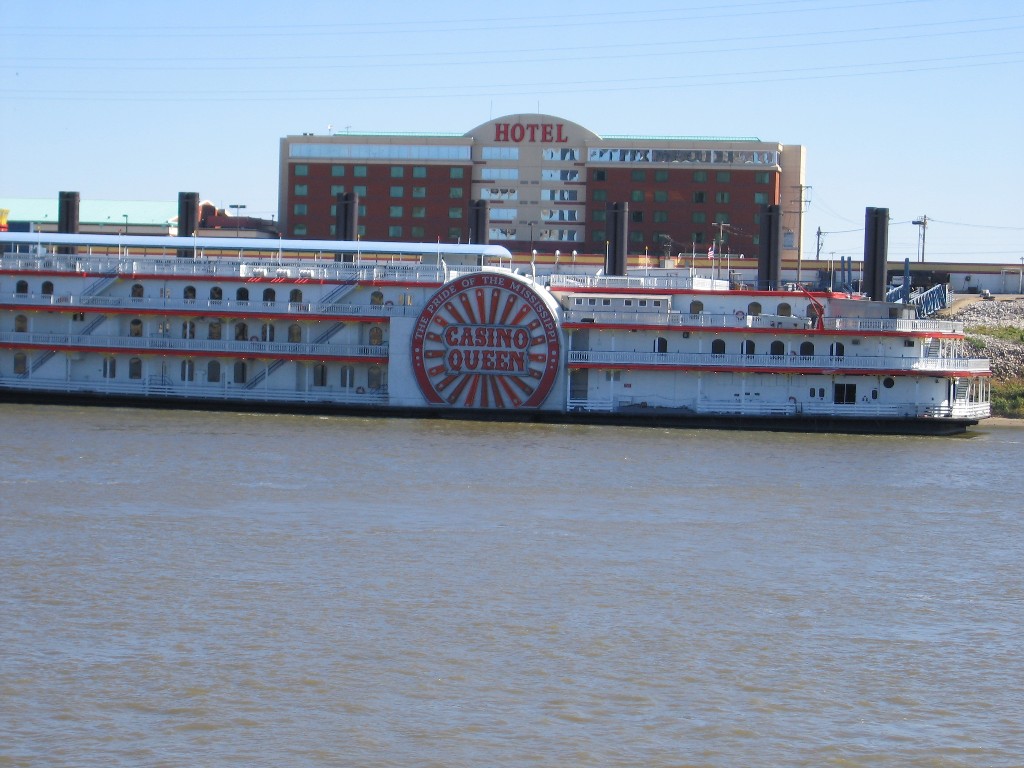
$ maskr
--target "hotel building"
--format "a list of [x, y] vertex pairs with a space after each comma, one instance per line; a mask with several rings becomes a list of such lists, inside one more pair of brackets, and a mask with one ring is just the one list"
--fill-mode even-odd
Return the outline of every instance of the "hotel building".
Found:
[[[796, 257], [801, 245], [805, 155], [803, 146], [740, 138], [599, 135], [580, 125], [548, 114], [516, 114], [490, 120], [464, 134], [354, 133], [288, 136], [280, 140], [279, 217], [284, 237], [337, 239], [341, 195], [358, 195], [357, 237], [368, 240], [424, 242], [467, 242], [485, 239], [518, 252], [604, 253], [608, 245], [608, 205], [626, 203], [629, 254], [669, 255], [707, 252], [712, 246], [720, 253], [758, 255], [761, 213], [765, 205], [780, 206], [783, 256]], [[471, 201], [485, 201], [481, 211]]]

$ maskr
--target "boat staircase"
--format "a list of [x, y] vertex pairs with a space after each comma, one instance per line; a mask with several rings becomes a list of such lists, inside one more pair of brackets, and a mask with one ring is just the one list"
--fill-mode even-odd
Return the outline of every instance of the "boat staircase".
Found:
[[906, 299], [903, 286], [895, 286], [889, 289], [886, 295], [886, 301], [893, 302], [904, 302], [917, 307], [919, 317], [924, 318], [928, 317], [943, 309], [947, 308], [950, 304], [951, 295], [945, 284], [938, 284], [927, 290], [917, 293]]
[[318, 305], [324, 306], [338, 303], [339, 300], [347, 295], [355, 289], [358, 283], [358, 279], [354, 278], [343, 282], [319, 300]]
[[[268, 376], [276, 371], [288, 362], [289, 358], [281, 358], [272, 363], [253, 377], [245, 386], [246, 389], [253, 389], [265, 380]], [[343, 321], [331, 325], [312, 340], [312, 344], [320, 344], [325, 343], [346, 325]]]
[[96, 296], [119, 279], [119, 274], [115, 272], [106, 274], [85, 288], [80, 295], [81, 300], [92, 296]]
[[[48, 350], [33, 359], [30, 371], [32, 374], [39, 369], [56, 354], [56, 350]], [[100, 315], [88, 324], [78, 335], [89, 335], [107, 319], [107, 315]], [[21, 374], [22, 379], [29, 377], [29, 372]]]
[[932, 338], [924, 352], [924, 357], [928, 359], [937, 359], [941, 357], [941, 341], [937, 338]]

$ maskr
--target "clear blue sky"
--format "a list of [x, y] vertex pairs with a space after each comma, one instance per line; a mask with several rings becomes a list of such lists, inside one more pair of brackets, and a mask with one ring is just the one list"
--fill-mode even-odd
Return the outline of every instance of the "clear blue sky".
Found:
[[496, 116], [539, 111], [579, 123], [599, 134], [745, 136], [807, 146], [805, 258], [814, 258], [816, 229], [824, 230], [823, 256], [862, 256], [865, 206], [890, 208], [890, 259], [917, 258], [919, 230], [909, 222], [927, 214], [926, 261], [969, 260], [1020, 265], [1024, 252], [1024, 95], [1024, 4], [1017, 0], [835, 0], [519, 1], [515, 3], [417, 2], [348, 2], [321, 0], [223, 2], [112, 0], [4, 0], [0, 8], [0, 141], [0, 198], [55, 198], [60, 190], [78, 190], [86, 200], [175, 200], [180, 191], [195, 191], [221, 205], [244, 203], [249, 214], [268, 216], [277, 211], [279, 139], [285, 135], [332, 130], [464, 132]]

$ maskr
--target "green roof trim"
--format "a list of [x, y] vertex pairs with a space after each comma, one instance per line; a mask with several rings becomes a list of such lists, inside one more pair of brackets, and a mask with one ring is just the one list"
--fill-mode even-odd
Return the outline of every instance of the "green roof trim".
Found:
[[412, 137], [427, 138], [461, 138], [465, 137], [465, 133], [433, 132], [400, 132], [378, 131], [367, 131], [349, 132], [335, 132], [328, 135], [336, 137], [358, 137], [362, 136], [373, 137], [395, 137], [408, 138]]
[[701, 136], [664, 136], [642, 135], [601, 135], [602, 140], [649, 140], [672, 141], [725, 142], [762, 142], [758, 137], [723, 137]]

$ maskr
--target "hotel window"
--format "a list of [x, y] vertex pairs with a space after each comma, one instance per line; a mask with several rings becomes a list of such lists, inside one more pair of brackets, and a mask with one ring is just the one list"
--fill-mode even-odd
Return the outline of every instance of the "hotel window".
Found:
[[668, 170], [663, 169], [661, 170], [655, 170], [655, 182], [667, 182], [669, 179], [669, 174]]
[[326, 365], [319, 363], [314, 366], [313, 371], [313, 381], [312, 383], [314, 387], [325, 387], [327, 384], [327, 370]]
[[691, 240], [693, 244], [703, 244], [705, 241], [705, 234], [701, 231], [691, 233]]
[[389, 216], [392, 218], [399, 218], [403, 217], [404, 213], [404, 207], [399, 205], [400, 206], [389, 206]]
[[353, 175], [356, 177], [367, 177], [367, 166], [363, 165], [356, 165], [353, 169]]
[[412, 209], [412, 218], [425, 218], [426, 212], [426, 208], [423, 206], [414, 206]]
[[393, 225], [388, 227], [388, 236], [392, 238], [401, 238], [402, 236], [403, 228], [398, 225]]
[[519, 147], [499, 146], [497, 147], [483, 147], [481, 151], [481, 159], [486, 160], [519, 160]]
[[103, 378], [107, 378], [111, 379], [116, 378], [116, 358], [112, 357], [105, 357], [103, 360], [102, 374]]
[[631, 193], [631, 200], [634, 202], [643, 202], [645, 198], [644, 190], [633, 190]]
[[656, 223], [664, 223], [668, 222], [668, 211], [653, 211], [653, 221]]
[[215, 383], [220, 381], [221, 371], [220, 363], [215, 360], [208, 362], [207, 371], [207, 381]]
[[[358, 185], [353, 187], [353, 191], [357, 196], [361, 197], [366, 197], [367, 193], [367, 187], [362, 185]], [[362, 215], [362, 212], [359, 214]]]
[[592, 194], [592, 200], [595, 202], [607, 202], [607, 190], [594, 190]]
[[729, 213], [716, 213], [714, 219], [716, 224], [729, 224]]
[[762, 312], [762, 305], [758, 302], [752, 302], [748, 304], [747, 310], [747, 314], [753, 316], [759, 316]]
[[464, 190], [459, 187], [451, 187], [450, 190], [449, 197], [452, 199], [459, 199], [463, 198]]
[[761, 171], [755, 173], [755, 183], [760, 184], [766, 184], [770, 183], [770, 178], [768, 172]]
[[693, 176], [693, 181], [700, 183], [708, 181], [708, 175], [707, 171], [694, 171]]
[[450, 179], [460, 179], [464, 178], [464, 169], [460, 167], [451, 167], [450, 170]]
[[593, 211], [592, 212], [592, 221], [597, 222], [605, 222], [607, 219], [607, 211], [598, 209]]
[[693, 194], [692, 200], [694, 204], [702, 204], [706, 202], [706, 193], [703, 191], [695, 191]]
[[181, 367], [181, 381], [188, 382], [194, 381], [194, 361], [190, 359], [182, 360]]
[[129, 379], [137, 380], [142, 378], [142, 360], [137, 357], [132, 357], [129, 362], [129, 371], [128, 373]]
[[412, 173], [413, 178], [427, 178], [427, 168], [423, 166], [414, 166]]
[[715, 193], [715, 202], [722, 204], [728, 204], [730, 201], [730, 197], [729, 192], [720, 191]]
[[698, 211], [691, 214], [692, 223], [697, 224], [702, 224], [706, 223], [706, 213], [702, 211]]
[[592, 173], [592, 181], [606, 181], [606, 170], [594, 170]]
[[413, 198], [426, 198], [427, 194], [426, 187], [416, 186], [417, 187], [412, 187], [411, 194]]
[[[344, 194], [346, 190], [345, 185], [331, 185], [331, 193], [332, 197], [336, 197], [339, 194]], [[335, 215], [335, 210], [336, 206], [332, 206], [332, 215]]]
[[643, 223], [644, 219], [643, 211], [632, 211], [630, 214], [630, 218], [632, 222], [637, 223]]
[[308, 176], [309, 169], [307, 164], [296, 164], [294, 167], [294, 172], [295, 176]]
[[293, 206], [293, 214], [299, 216], [303, 216], [307, 214], [307, 204], [303, 203], [298, 203]]
[[460, 207], [450, 207], [448, 215], [450, 219], [461, 219], [463, 216], [463, 209]]
[[668, 202], [668, 192], [664, 190], [656, 190], [653, 194], [653, 200], [656, 202], [663, 203]]
[[304, 196], [308, 194], [308, 185], [304, 184], [296, 184], [294, 187], [294, 196]]
[[453, 241], [459, 239], [462, 235], [462, 231], [460, 227], [449, 227], [448, 232], [448, 239]]
[[410, 236], [415, 240], [422, 240], [425, 235], [425, 231], [424, 227], [420, 226], [412, 226], [410, 229]]
[[305, 236], [307, 233], [307, 227], [305, 223], [294, 225], [293, 230], [293, 234], [297, 236]]
[[234, 365], [234, 383], [238, 384], [242, 384], [246, 383], [247, 377], [247, 364], [243, 361], [237, 361]]
[[394, 197], [400, 198], [404, 196], [404, 187], [400, 186], [392, 186], [389, 191], [390, 197], [396, 198]]
[[641, 169], [635, 169], [631, 171], [631, 180], [637, 182], [642, 182], [646, 181], [646, 171]]
[[405, 170], [403, 166], [392, 166], [390, 169], [390, 174], [391, 178], [403, 178]]
[[27, 355], [21, 351], [14, 354], [14, 366], [13, 370], [14, 374], [21, 375], [26, 374], [28, 371]]
[[331, 169], [331, 173], [332, 177], [341, 177], [345, 176], [345, 165], [332, 165]]
[[768, 194], [763, 192], [754, 192], [754, 200], [755, 204], [761, 205], [765, 205], [769, 204]]
[[781, 356], [785, 354], [785, 346], [783, 342], [776, 340], [771, 343], [770, 348], [770, 354], [774, 356]]
[[594, 230], [592, 237], [593, 242], [604, 242], [606, 239], [606, 232], [603, 230]]
[[731, 181], [731, 172], [727, 171], [717, 171], [716, 174], [716, 181], [720, 183], [727, 183]]
[[630, 242], [638, 243], [642, 243], [644, 240], [644, 236], [643, 232], [631, 231], [629, 234], [629, 238]]

